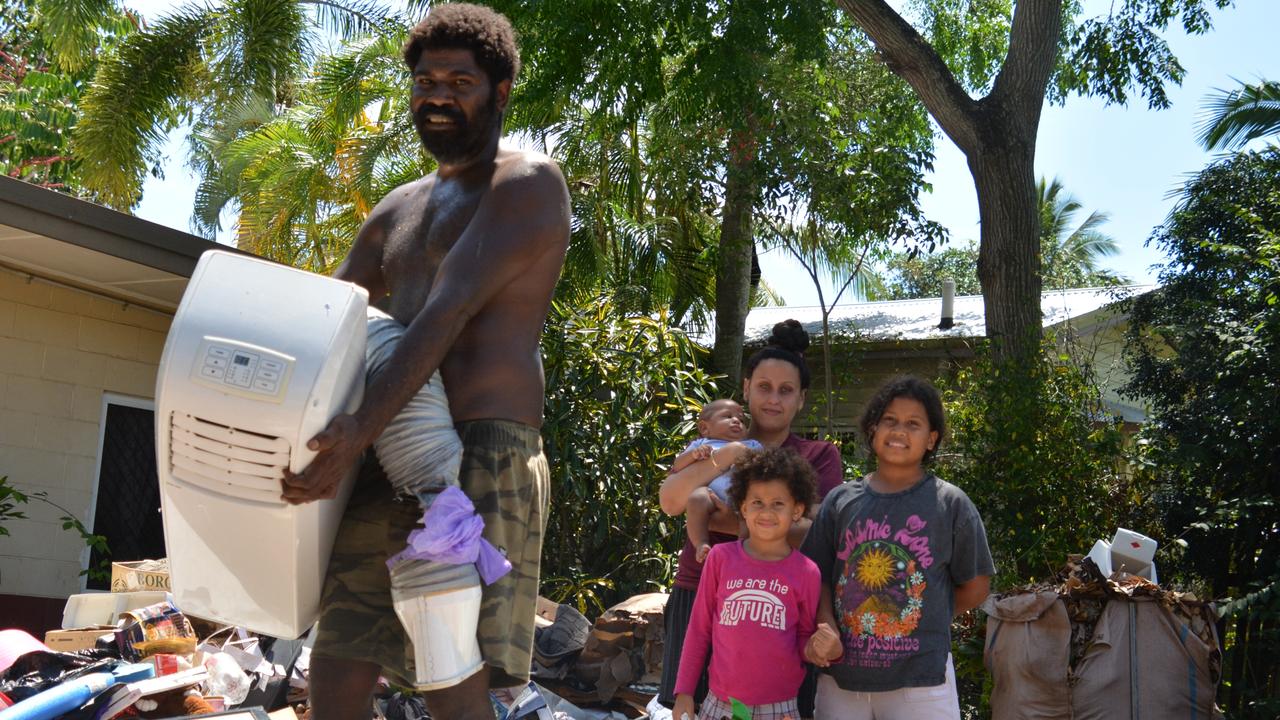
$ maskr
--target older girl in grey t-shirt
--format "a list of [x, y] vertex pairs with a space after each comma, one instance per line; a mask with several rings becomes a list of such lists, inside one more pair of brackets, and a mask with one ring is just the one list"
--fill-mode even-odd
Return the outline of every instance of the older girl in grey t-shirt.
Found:
[[877, 391], [861, 421], [862, 432], [877, 460], [877, 469], [865, 478], [842, 485], [827, 496], [801, 550], [818, 565], [824, 581], [818, 632], [813, 639], [815, 654], [828, 660], [818, 685], [814, 717], [847, 720], [959, 720], [959, 709], [950, 650], [950, 623], [956, 615], [977, 606], [987, 596], [994, 568], [980, 515], [963, 491], [930, 473], [923, 465], [934, 456], [945, 427], [941, 400], [935, 388], [917, 377], [894, 377]]

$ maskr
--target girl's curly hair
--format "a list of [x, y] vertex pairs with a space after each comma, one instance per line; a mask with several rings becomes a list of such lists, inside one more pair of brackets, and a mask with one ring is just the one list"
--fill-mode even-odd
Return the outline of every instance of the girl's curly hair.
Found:
[[784, 482], [794, 500], [807, 510], [816, 506], [816, 476], [810, 463], [790, 448], [776, 448], [767, 450], [751, 452], [735, 463], [728, 492], [734, 510], [739, 513], [751, 484], [776, 480]]

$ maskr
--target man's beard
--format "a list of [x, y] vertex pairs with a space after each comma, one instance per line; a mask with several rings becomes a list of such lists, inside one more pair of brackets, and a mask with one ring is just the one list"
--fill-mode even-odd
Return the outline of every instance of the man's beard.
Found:
[[[451, 107], [436, 107], [424, 105], [413, 115], [414, 125], [426, 150], [441, 164], [455, 164], [479, 155], [489, 143], [496, 128], [500, 128], [503, 116], [496, 108], [496, 91], [490, 93], [488, 100], [477, 115], [474, 123], [469, 121], [459, 109]], [[456, 125], [449, 131], [429, 130], [428, 115], [446, 116]]]

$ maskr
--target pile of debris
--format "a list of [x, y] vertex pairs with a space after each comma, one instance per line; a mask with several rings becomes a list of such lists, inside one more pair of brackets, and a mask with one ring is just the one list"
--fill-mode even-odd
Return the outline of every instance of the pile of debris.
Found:
[[255, 708], [260, 716], [281, 720], [297, 720], [296, 709], [305, 710], [309, 650], [301, 640], [289, 641], [257, 636], [238, 628], [217, 626], [185, 615], [171, 601], [166, 563], [155, 560], [114, 564], [110, 593], [87, 593], [71, 596], [65, 605], [61, 628], [46, 632], [43, 642], [18, 629], [0, 630], [0, 705], [7, 719], [35, 720], [60, 717], [105, 720], [115, 717], [165, 718], [203, 715], [239, 708]]
[[539, 626], [535, 633], [533, 677], [541, 684], [579, 706], [609, 709], [627, 718], [645, 717], [656, 694], [661, 673], [664, 632], [664, 610], [668, 596], [664, 593], [648, 593], [634, 596], [608, 609], [592, 624], [574, 608], [566, 605], [557, 606], [540, 598]]
[[[61, 628], [46, 632], [43, 642], [18, 629], [0, 630], [0, 714], [21, 720], [189, 717], [238, 709], [260, 720], [292, 720], [309, 717], [309, 641], [273, 638], [187, 616], [172, 602], [164, 560], [116, 564], [109, 593], [84, 593], [67, 599]], [[593, 623], [572, 607], [539, 598], [532, 683], [492, 694], [495, 717], [501, 720], [620, 720], [649, 716], [661, 669], [665, 593], [636, 596], [607, 610]], [[372, 715], [378, 720], [426, 720], [430, 717], [420, 697], [383, 682], [376, 693]]]
[[993, 719], [1043, 717], [1132, 718], [1139, 707], [1147, 717], [1214, 716], [1214, 699], [1221, 672], [1221, 656], [1213, 607], [1192, 594], [1166, 589], [1144, 577], [1120, 571], [1105, 575], [1092, 558], [1072, 555], [1058, 576], [1047, 582], [1023, 587], [988, 598], [982, 609], [989, 615], [984, 660], [995, 681], [991, 699]]

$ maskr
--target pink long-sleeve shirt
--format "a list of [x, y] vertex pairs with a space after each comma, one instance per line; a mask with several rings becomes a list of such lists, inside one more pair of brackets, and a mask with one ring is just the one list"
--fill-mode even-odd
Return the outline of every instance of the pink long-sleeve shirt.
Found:
[[675, 690], [679, 694], [694, 694], [710, 648], [709, 689], [720, 699], [734, 698], [750, 706], [794, 699], [804, 677], [803, 647], [815, 630], [821, 578], [817, 565], [796, 550], [780, 561], [765, 561], [750, 557], [740, 541], [713, 546], [706, 560], [682, 651]]

